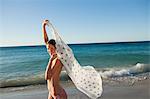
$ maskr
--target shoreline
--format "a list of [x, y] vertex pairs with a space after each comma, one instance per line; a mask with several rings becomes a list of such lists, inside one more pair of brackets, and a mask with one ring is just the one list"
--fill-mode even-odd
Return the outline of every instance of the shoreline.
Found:
[[[150, 97], [149, 92], [150, 94], [150, 79], [146, 79], [144, 80], [143, 80], [136, 82], [132, 85], [128, 84], [124, 84], [123, 85], [124, 81], [120, 82], [123, 84], [118, 84], [114, 85], [104, 84], [103, 86], [103, 90], [104, 90], [101, 97], [97, 99], [148, 99]], [[16, 90], [16, 88], [3, 88], [3, 90], [0, 90], [0, 97], [3, 99], [47, 99], [48, 91], [46, 85], [35, 85], [37, 86], [20, 87]], [[75, 87], [71, 81], [67, 82], [61, 82], [61, 84], [66, 91], [68, 95], [68, 99], [91, 99], [84, 94], [75, 88]]]

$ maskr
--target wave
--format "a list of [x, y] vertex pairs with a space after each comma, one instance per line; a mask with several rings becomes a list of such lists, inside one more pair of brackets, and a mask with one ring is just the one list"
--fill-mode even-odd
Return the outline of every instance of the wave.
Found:
[[[146, 64], [138, 63], [136, 65], [128, 67], [129, 68], [96, 68], [96, 69], [102, 77], [103, 78], [119, 77], [128, 76], [132, 76], [137, 75], [143, 73], [150, 72], [150, 64]], [[0, 88], [13, 87], [25, 86], [32, 85], [46, 84], [46, 81], [44, 79], [44, 72], [40, 73], [36, 75], [29, 76], [19, 77], [8, 79], [4, 78], [0, 80]], [[70, 80], [70, 79], [66, 72], [64, 71], [61, 72], [60, 80], [62, 81], [66, 81]]]
[[[46, 84], [46, 82], [44, 78], [44, 73], [38, 73], [40, 74], [29, 76], [22, 77], [24, 76], [13, 78], [9, 79], [11, 78], [6, 79], [4, 78], [0, 80], [0, 88], [13, 87], [17, 87], [24, 86], [33, 85]], [[64, 71], [62, 71], [61, 74], [60, 80], [63, 81], [65, 81], [70, 80], [70, 79], [66, 72]]]
[[38, 74], [40, 75], [36, 75], [25, 77], [21, 76], [23, 77], [19, 77], [8, 79], [2, 79], [0, 82], [0, 88], [11, 87], [15, 87], [24, 86], [31, 85], [42, 84], [46, 83], [44, 79], [44, 74]]
[[137, 64], [131, 67], [125, 68], [114, 68], [104, 69], [99, 71], [100, 75], [104, 78], [113, 77], [119, 77], [128, 76], [132, 76], [143, 73], [150, 72], [150, 64], [146, 64], [138, 63]]

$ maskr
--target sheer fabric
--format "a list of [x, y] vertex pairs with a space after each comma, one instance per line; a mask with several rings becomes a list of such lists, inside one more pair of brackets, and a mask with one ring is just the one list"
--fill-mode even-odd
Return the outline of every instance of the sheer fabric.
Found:
[[48, 25], [51, 30], [53, 36], [53, 40], [54, 38], [56, 42], [56, 49], [58, 57], [61, 61], [64, 66], [65, 69], [67, 73], [77, 88], [79, 90], [85, 94], [89, 97], [93, 99], [95, 99], [101, 96], [103, 90], [102, 87], [102, 82], [100, 74], [91, 66], [81, 66], [74, 56], [72, 49], [63, 41], [61, 37], [57, 31], [50, 22]]

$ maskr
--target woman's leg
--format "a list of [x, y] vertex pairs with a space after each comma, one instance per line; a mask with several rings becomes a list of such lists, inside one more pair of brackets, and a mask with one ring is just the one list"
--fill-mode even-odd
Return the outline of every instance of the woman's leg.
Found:
[[64, 89], [59, 85], [57, 86], [55, 86], [51, 87], [51, 91], [49, 87], [49, 89], [53, 98], [54, 99], [67, 99], [67, 95]]
[[53, 99], [60, 99], [62, 98], [58, 95], [53, 97], [55, 98]]
[[64, 95], [64, 99], [67, 99], [67, 94], [65, 90], [63, 88]]
[[67, 99], [67, 95], [66, 91], [62, 88], [61, 93], [60, 91], [60, 96], [61, 98], [59, 99]]
[[48, 99], [53, 99], [52, 95], [51, 95], [49, 91]]
[[64, 89], [62, 87], [59, 92], [60, 93], [55, 93], [55, 91], [53, 95], [52, 93], [52, 97], [55, 99], [67, 99], [67, 95]]
[[57, 92], [55, 88], [54, 87], [52, 91], [51, 89], [51, 93], [52, 99], [61, 99], [58, 91]]

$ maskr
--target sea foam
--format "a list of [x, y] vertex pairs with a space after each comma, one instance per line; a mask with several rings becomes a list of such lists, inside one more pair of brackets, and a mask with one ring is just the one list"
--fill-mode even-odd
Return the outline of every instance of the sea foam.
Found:
[[133, 76], [137, 74], [148, 72], [150, 72], [150, 64], [146, 64], [138, 63], [137, 64], [131, 67], [125, 68], [111, 68], [101, 71], [99, 71], [100, 74], [103, 78], [114, 77], [129, 76]]
[[[150, 64], [146, 64], [138, 63], [135, 65], [131, 66], [127, 68], [96, 68], [96, 69], [102, 77], [103, 78], [107, 79], [115, 77], [129, 77], [134, 76], [145, 73], [150, 72]], [[46, 82], [44, 78], [44, 72], [42, 72], [40, 73], [35, 75], [25, 76], [13, 78], [6, 79], [4, 78], [0, 80], [0, 88], [13, 87], [25, 86], [32, 85], [46, 84]], [[66, 72], [64, 71], [61, 72], [60, 80], [63, 81], [70, 81], [70, 79]]]

